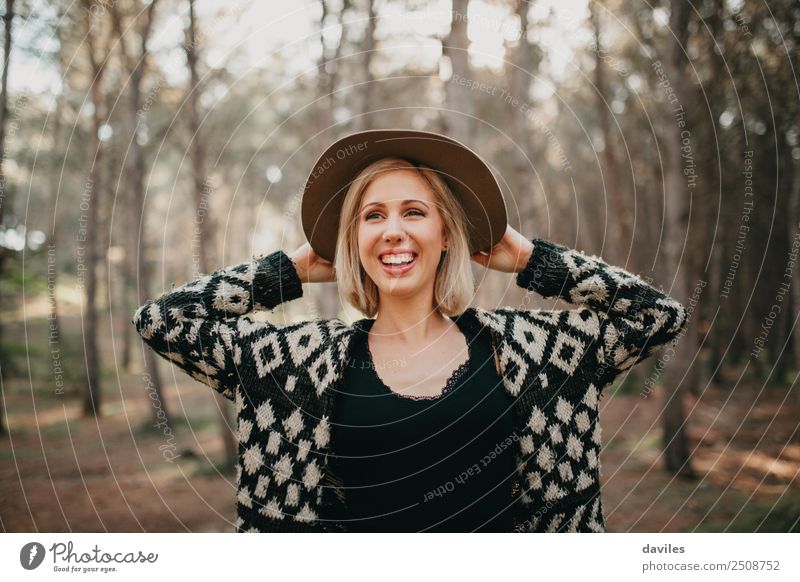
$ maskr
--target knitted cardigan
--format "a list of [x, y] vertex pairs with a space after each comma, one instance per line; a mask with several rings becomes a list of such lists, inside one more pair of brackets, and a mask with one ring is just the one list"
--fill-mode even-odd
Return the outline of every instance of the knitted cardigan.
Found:
[[[249, 312], [268, 309], [302, 296], [302, 286], [291, 260], [282, 250], [221, 270], [176, 289], [138, 308], [133, 320], [147, 345], [195, 378], [235, 402], [238, 423], [237, 510], [236, 531], [346, 531], [346, 521], [338, 522], [327, 516], [346, 515], [346, 495], [328, 460], [336, 450], [331, 438], [331, 421], [350, 357], [348, 349], [355, 335], [366, 333], [365, 318], [349, 326], [337, 318], [279, 325], [247, 318]], [[515, 532], [604, 532], [604, 519], [600, 493], [600, 430], [598, 412], [602, 389], [622, 372], [681, 334], [687, 320], [684, 306], [625, 270], [547, 240], [533, 239], [534, 249], [524, 270], [516, 276], [517, 285], [546, 297], [558, 297], [577, 306], [575, 310], [467, 309], [464, 315], [489, 330], [497, 370], [513, 403], [515, 467], [513, 495]]]

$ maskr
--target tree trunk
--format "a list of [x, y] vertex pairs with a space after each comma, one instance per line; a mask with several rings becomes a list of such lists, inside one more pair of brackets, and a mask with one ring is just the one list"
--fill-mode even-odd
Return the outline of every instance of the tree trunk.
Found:
[[710, 304], [714, 307], [713, 312], [708, 313], [710, 327], [708, 333], [707, 343], [709, 355], [707, 366], [709, 382], [721, 386], [724, 382], [724, 350], [725, 336], [722, 332], [725, 314], [719, 302], [722, 281], [724, 277], [723, 268], [723, 249], [728, 248], [725, 244], [725, 236], [728, 229], [725, 219], [719, 221], [719, 226], [714, 240], [710, 241], [714, 244], [710, 265], [707, 297]]
[[[135, 301], [133, 295], [135, 277], [133, 271], [133, 264], [131, 253], [135, 239], [134, 228], [130, 221], [124, 218], [120, 225], [121, 235], [123, 246], [123, 252], [120, 266], [121, 270], [120, 300], [124, 314], [133, 314]], [[133, 326], [125, 325], [123, 329], [122, 340], [122, 350], [121, 361], [123, 369], [127, 372], [131, 371], [132, 354], [134, 341]], [[121, 207], [125, 217], [130, 216], [130, 196], [123, 196], [120, 202]]]
[[[337, 137], [342, 134], [341, 129], [335, 129], [335, 123], [334, 112], [338, 103], [336, 93], [338, 82], [338, 73], [339, 61], [344, 40], [344, 15], [351, 5], [351, 0], [343, 0], [338, 17], [339, 21], [342, 26], [340, 37], [332, 56], [324, 44], [323, 31], [329, 12], [329, 6], [327, 0], [322, 0], [322, 14], [320, 22], [320, 32], [321, 54], [318, 66], [319, 75], [318, 82], [318, 133], [328, 135], [332, 133]], [[313, 286], [317, 299], [318, 316], [324, 319], [337, 317], [340, 309], [340, 302], [336, 283], [324, 283]], [[360, 108], [368, 106], [357, 93], [355, 101], [356, 105], [356, 114], [361, 113]], [[370, 27], [374, 27], [374, 19], [368, 23], [367, 37], [370, 37]], [[371, 54], [363, 58], [368, 66]], [[363, 87], [358, 87], [354, 90], [360, 93]]]
[[[211, 272], [210, 246], [212, 239], [210, 203], [208, 197], [211, 189], [206, 187], [205, 146], [201, 125], [201, 117], [199, 101], [200, 85], [198, 70], [198, 46], [194, 0], [189, 0], [189, 24], [186, 34], [186, 46], [187, 62], [190, 74], [187, 101], [189, 112], [189, 127], [195, 210], [195, 233], [199, 240], [192, 242], [193, 251], [197, 248], [197, 268], [203, 275]], [[223, 439], [227, 468], [235, 467], [237, 456], [237, 447], [230, 424], [229, 415], [230, 403], [224, 396], [214, 391], [220, 425], [220, 434]]]
[[609, 110], [610, 106], [610, 99], [608, 94], [605, 63], [602, 56], [603, 51], [600, 40], [601, 28], [600, 16], [595, 3], [590, 3], [590, 12], [595, 41], [595, 88], [597, 99], [597, 108], [604, 145], [602, 163], [604, 178], [603, 191], [607, 194], [613, 218], [609, 221], [610, 229], [609, 251], [605, 254], [610, 256], [612, 262], [639, 273], [638, 266], [631, 260], [633, 247], [632, 232], [622, 190], [622, 182], [617, 161], [615, 136], [612, 134]]
[[[685, 270], [678, 264], [685, 232], [686, 198], [690, 197], [692, 191], [685, 179], [682, 168], [681, 146], [688, 133], [688, 125], [679, 125], [686, 122], [688, 109], [684, 52], [688, 39], [689, 5], [682, 0], [671, 0], [671, 10], [669, 27], [675, 36], [671, 40], [666, 63], [664, 69], [678, 99], [677, 104], [671, 104], [671, 118], [666, 121], [665, 136], [667, 153], [666, 190], [666, 229], [665, 252], [668, 272], [674, 273], [671, 295], [685, 305], [689, 304]], [[663, 446], [666, 468], [669, 472], [685, 477], [694, 477], [685, 430], [686, 417], [683, 405], [684, 386], [681, 382], [687, 364], [691, 359], [693, 346], [684, 338], [677, 338], [676, 355], [666, 367], [664, 378], [667, 399], [664, 412]]]
[[[6, 182], [3, 165], [5, 154], [5, 141], [8, 104], [8, 72], [10, 61], [10, 54], [12, 43], [12, 29], [14, 13], [14, 0], [6, 0], [6, 9], [3, 17], [4, 23], [4, 63], [0, 91], [0, 229], [3, 229], [5, 209], [7, 202]], [[4, 396], [0, 391], [0, 434], [5, 434], [7, 430], [5, 423], [3, 403]], [[5, 248], [0, 245], [0, 281], [3, 277], [5, 264]], [[0, 353], [4, 344], [4, 338], [2, 322], [0, 322]], [[0, 361], [0, 387], [3, 384], [4, 365]]]
[[[150, 273], [146, 257], [146, 213], [144, 179], [146, 169], [142, 148], [137, 137], [140, 122], [142, 81], [146, 72], [148, 51], [147, 46], [157, 0], [153, 0], [145, 9], [136, 1], [133, 11], [136, 26], [127, 29], [136, 31], [139, 49], [134, 55], [129, 48], [122, 23], [122, 12], [119, 4], [112, 4], [110, 9], [124, 62], [129, 75], [129, 99], [128, 106], [129, 124], [133, 130], [126, 174], [133, 212], [132, 220], [136, 239], [132, 249], [135, 249], [133, 262], [137, 279], [135, 299], [137, 305], [142, 305], [150, 296]], [[152, 350], [144, 349], [145, 378], [148, 378], [148, 390], [154, 392], [156, 399], [148, 394], [148, 398], [161, 403], [161, 409], [150, 406], [156, 424], [170, 426], [168, 409], [163, 394], [162, 383], [156, 357]]]
[[[138, 224], [135, 257], [136, 273], [138, 281], [136, 299], [137, 305], [142, 305], [150, 296], [150, 271], [146, 255], [146, 209], [144, 185], [145, 166], [142, 148], [134, 137], [130, 152], [131, 170], [128, 175], [131, 190], [133, 194], [134, 216], [134, 224]], [[169, 418], [163, 394], [162, 383], [156, 357], [152, 350], [146, 349], [144, 358], [145, 370], [151, 380], [153, 389], [163, 407], [163, 413]], [[138, 68], [138, 73], [134, 74], [131, 83], [130, 115], [135, 119], [140, 108], [141, 98], [141, 86], [142, 70]], [[155, 407], [151, 407], [155, 420], [159, 421], [158, 412]], [[134, 127], [138, 128], [138, 122]]]
[[[792, 316], [793, 350], [793, 358], [795, 374], [800, 370], [800, 322], [798, 318], [800, 314], [800, 269], [794, 268], [791, 275]], [[789, 214], [788, 221], [790, 248], [797, 233], [800, 228], [800, 162], [793, 160], [793, 178], [790, 191]], [[792, 35], [794, 50], [794, 71], [800, 66], [800, 51], [796, 50], [800, 43], [800, 29], [795, 25]], [[800, 405], [800, 388], [794, 383], [794, 401]], [[800, 125], [800, 110], [795, 109], [795, 125]], [[795, 433], [794, 442], [800, 442], [800, 434]]]
[[467, 21], [469, 0], [452, 0], [451, 29], [443, 47], [443, 56], [449, 57], [453, 80], [445, 83], [445, 111], [442, 121], [444, 134], [466, 145], [470, 145], [472, 140], [474, 108], [472, 91], [460, 82], [453, 82], [461, 79], [470, 80], [471, 76], [468, 53], [469, 41], [467, 33]]
[[[784, 300], [777, 318], [774, 331], [775, 337], [770, 343], [768, 362], [772, 365], [768, 373], [774, 382], [782, 384], [793, 359], [788, 349], [793, 342], [791, 330], [794, 319], [791, 293], [784, 287], [783, 271], [789, 259], [788, 254], [791, 248], [793, 238], [795, 234], [794, 227], [791, 222], [786, 230], [776, 234], [776, 241], [785, 241], [778, 246], [781, 258], [779, 264], [781, 269], [776, 271], [776, 279], [780, 287], [776, 287], [776, 294], [780, 289], [783, 293]], [[777, 180], [778, 193], [791, 192], [794, 181], [794, 161], [791, 155], [791, 147], [782, 147], [778, 152], [776, 161], [778, 165]], [[791, 125], [788, 119], [784, 119], [779, 115], [775, 129], [775, 134], [780, 135], [786, 134]], [[790, 198], [780, 203], [780, 196], [775, 204], [780, 204], [779, 213], [785, 216], [789, 214]]]
[[[54, 188], [49, 192], [48, 199], [49, 215], [52, 219], [52, 226], [48, 235], [47, 260], [48, 315], [48, 343], [51, 349], [60, 350], [61, 342], [61, 331], [57, 298], [58, 270], [58, 263], [59, 223], [56, 216], [59, 189]], [[59, 144], [65, 99], [65, 95], [62, 91], [56, 98], [56, 105], [54, 113], [53, 138], [54, 150], [59, 151]], [[59, 71], [63, 76], [68, 66], [64, 61], [65, 55], [59, 38], [59, 50], [58, 55]], [[53, 170], [56, 166], [55, 158], [54, 156]]]
[[[79, 277], [83, 274], [84, 304], [84, 342], [87, 386], [83, 406], [83, 415], [88, 416], [99, 416], [101, 409], [100, 360], [97, 337], [98, 332], [96, 299], [97, 295], [98, 261], [98, 238], [100, 230], [99, 215], [100, 193], [102, 189], [99, 172], [103, 151], [100, 133], [103, 122], [104, 102], [101, 84], [104, 76], [106, 60], [104, 56], [99, 56], [96, 44], [97, 38], [93, 13], [90, 9], [92, 4], [86, 0], [86, 20], [87, 26], [86, 41], [92, 72], [90, 91], [93, 110], [92, 122], [88, 145], [87, 176], [82, 199], [82, 209], [88, 205], [85, 230], [77, 235], [85, 241], [83, 273], [79, 262]], [[78, 256], [82, 253], [79, 247]]]
[[[353, 119], [353, 131], [361, 131], [369, 129], [371, 125], [368, 115], [372, 108], [373, 79], [370, 69], [372, 58], [375, 48], [375, 38], [376, 18], [374, 6], [374, 0], [367, 0], [367, 21], [363, 40], [360, 47], [360, 56], [358, 84], [356, 88], [356, 108]], [[340, 40], [339, 46], [343, 45]]]
[[[530, 186], [533, 172], [531, 167], [538, 159], [535, 154], [528, 116], [521, 106], [513, 110], [513, 120], [511, 131], [517, 150], [514, 154], [513, 193], [520, 206], [522, 232], [526, 234], [540, 232], [537, 213], [536, 194]], [[529, 89], [531, 80], [537, 73], [540, 61], [537, 47], [533, 46], [527, 39], [529, 2], [523, 0], [517, 0], [516, 12], [520, 20], [521, 34], [516, 52], [515, 65], [510, 67], [511, 75], [510, 82], [513, 95], [523, 103], [530, 105]]]
[[[510, 131], [513, 142], [513, 150], [511, 154], [512, 168], [510, 183], [513, 198], [517, 201], [520, 218], [520, 230], [528, 239], [540, 234], [538, 195], [540, 190], [534, 179], [536, 164], [542, 154], [536, 150], [532, 136], [539, 133], [531, 128], [528, 115], [534, 108], [530, 100], [530, 82], [537, 74], [540, 62], [539, 48], [529, 42], [527, 36], [529, 3], [524, 0], [517, 0], [515, 9], [520, 21], [520, 37], [515, 49], [511, 50], [508, 82], [512, 96], [521, 104], [527, 105], [527, 109], [521, 105], [511, 108], [512, 121]], [[489, 275], [478, 289], [477, 303], [481, 305], [488, 305], [492, 298], [496, 298], [503, 293], [503, 287], [494, 288], [490, 283], [501, 282], [502, 285], [508, 285], [506, 280]], [[518, 289], [513, 300], [518, 304], [525, 293]], [[475, 269], [480, 275], [487, 274], [479, 269]]]
[[[798, 341], [798, 333], [800, 333], [800, 322], [798, 318], [800, 314], [800, 268], [794, 268], [791, 273], [791, 286], [792, 310], [791, 315], [793, 339], [792, 343], [794, 367], [795, 371], [800, 371], [800, 341]], [[790, 249], [800, 226], [800, 162], [795, 161], [792, 184], [790, 192], [788, 226], [789, 234], [789, 243]], [[795, 401], [800, 404], [800, 390], [795, 383]]]
[[318, 66], [317, 84], [319, 101], [316, 109], [318, 132], [326, 132], [333, 124], [334, 95], [333, 90], [335, 86], [336, 70], [338, 63], [334, 60], [330, 62], [324, 39], [325, 22], [329, 13], [327, 0], [320, 0], [322, 11], [320, 19], [320, 29], [319, 38], [321, 51]]

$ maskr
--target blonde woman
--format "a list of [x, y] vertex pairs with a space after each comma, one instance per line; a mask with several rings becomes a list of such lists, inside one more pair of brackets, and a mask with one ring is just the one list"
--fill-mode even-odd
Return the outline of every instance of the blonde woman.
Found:
[[[239, 456], [236, 531], [465, 531], [474, 532], [604, 531], [600, 491], [598, 410], [603, 388], [622, 372], [680, 334], [687, 316], [679, 303], [622, 269], [543, 239], [529, 240], [508, 225], [502, 195], [487, 165], [467, 147], [442, 135], [404, 130], [358, 132], [335, 143], [322, 155], [310, 173], [303, 198], [302, 221], [309, 242], [288, 256], [282, 251], [219, 271], [145, 304], [133, 320], [150, 347], [237, 404]], [[348, 325], [336, 318], [281, 326], [252, 320], [246, 314], [302, 296], [302, 283], [337, 281], [340, 297], [368, 317]], [[576, 309], [562, 311], [469, 307], [474, 289], [471, 264], [515, 275], [521, 288], [576, 304]]]

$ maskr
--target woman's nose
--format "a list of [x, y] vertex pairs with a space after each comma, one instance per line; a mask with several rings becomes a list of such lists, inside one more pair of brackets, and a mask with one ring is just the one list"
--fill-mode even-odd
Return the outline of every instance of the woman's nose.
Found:
[[384, 240], [392, 240], [401, 239], [404, 233], [402, 226], [402, 223], [399, 216], [394, 215], [388, 217], [385, 223]]

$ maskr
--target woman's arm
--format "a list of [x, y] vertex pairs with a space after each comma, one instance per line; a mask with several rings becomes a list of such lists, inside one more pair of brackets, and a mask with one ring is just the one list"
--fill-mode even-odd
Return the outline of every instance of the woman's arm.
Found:
[[239, 384], [237, 367], [241, 362], [243, 345], [239, 342], [240, 334], [250, 335], [256, 325], [261, 330], [275, 327], [268, 323], [255, 322], [243, 316], [257, 309], [272, 309], [279, 304], [302, 296], [302, 282], [291, 259], [281, 250], [249, 262], [229, 267], [191, 282], [144, 304], [136, 311], [133, 322], [144, 341], [160, 355], [177, 365], [196, 379], [210, 386], [230, 399], [235, 398], [235, 387]]
[[517, 277], [519, 287], [536, 292], [544, 297], [558, 297], [568, 302], [592, 310], [599, 319], [599, 334], [604, 365], [610, 367], [609, 379], [647, 357], [659, 347], [674, 339], [681, 333], [687, 322], [686, 311], [682, 304], [656, 289], [637, 276], [617, 267], [610, 266], [601, 259], [543, 239], [532, 239], [533, 251]]

